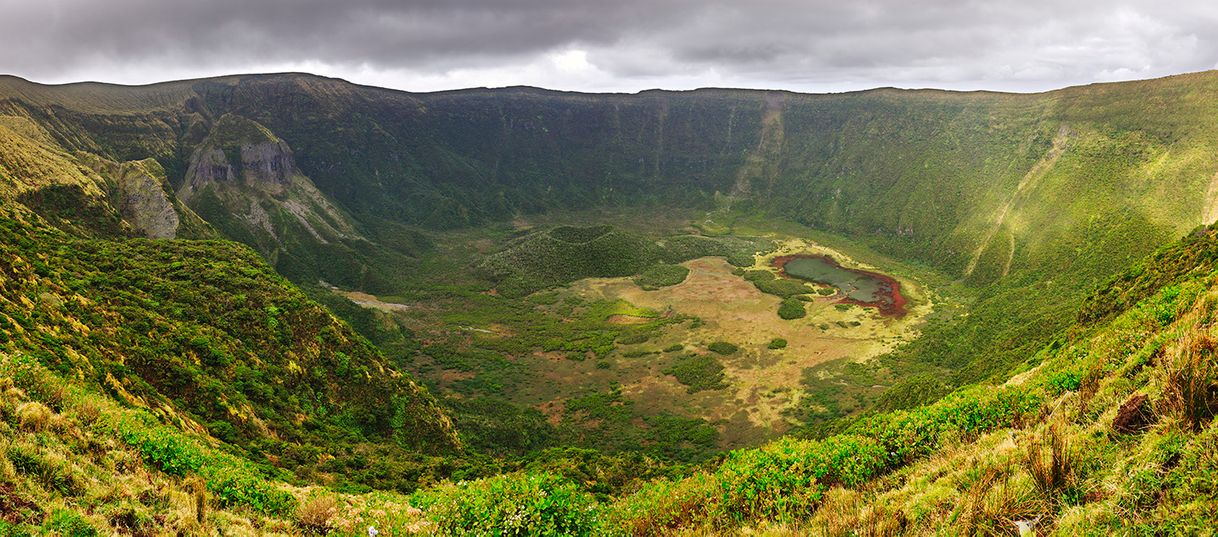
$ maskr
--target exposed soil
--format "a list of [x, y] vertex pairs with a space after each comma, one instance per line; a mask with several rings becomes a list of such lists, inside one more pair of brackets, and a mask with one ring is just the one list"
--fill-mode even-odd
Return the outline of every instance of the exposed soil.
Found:
[[644, 324], [653, 320], [652, 318], [623, 314], [614, 314], [605, 319], [607, 323], [619, 325], [633, 325]]

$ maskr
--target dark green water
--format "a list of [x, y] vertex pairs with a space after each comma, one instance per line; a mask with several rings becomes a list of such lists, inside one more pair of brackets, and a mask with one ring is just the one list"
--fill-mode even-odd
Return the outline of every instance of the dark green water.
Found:
[[849, 270], [821, 257], [810, 257], [797, 257], [786, 262], [783, 267], [785, 272], [791, 276], [833, 286], [846, 297], [860, 302], [869, 303], [884, 302], [891, 289], [883, 280], [867, 273]]

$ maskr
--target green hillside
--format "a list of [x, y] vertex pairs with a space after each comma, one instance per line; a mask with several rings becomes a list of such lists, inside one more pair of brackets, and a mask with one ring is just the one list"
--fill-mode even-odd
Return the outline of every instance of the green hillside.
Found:
[[[744, 90], [587, 94], [514, 87], [411, 94], [303, 74], [233, 76], [132, 87], [90, 83], [53, 86], [0, 77], [0, 534], [365, 534], [369, 524], [388, 534], [1012, 534], [1015, 521], [1034, 521], [1041, 533], [1204, 534], [1218, 519], [1213, 453], [1218, 386], [1212, 330], [1218, 233], [1218, 108], [1218, 72], [1085, 86], [1034, 94], [885, 89], [826, 95]], [[847, 290], [782, 277], [774, 256], [826, 254], [844, 267], [883, 274], [908, 302], [908, 315], [893, 316], [842, 298]]]
[[25, 209], [5, 209], [0, 222], [1, 243], [0, 300], [4, 303], [0, 349], [12, 356], [33, 359], [58, 375], [88, 381], [127, 405], [144, 409], [187, 431], [211, 436], [238, 448], [254, 462], [305, 476], [322, 471], [322, 458], [349, 458], [351, 449], [363, 443], [396, 443], [404, 450], [422, 449], [438, 453], [457, 446], [455, 431], [430, 395], [388, 362], [377, 349], [269, 269], [253, 252], [236, 244], [217, 241], [173, 241], [81, 239], [50, 227]]

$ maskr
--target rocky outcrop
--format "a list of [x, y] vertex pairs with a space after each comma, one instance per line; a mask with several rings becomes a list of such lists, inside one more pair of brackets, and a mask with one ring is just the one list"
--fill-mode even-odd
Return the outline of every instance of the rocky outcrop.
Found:
[[240, 149], [240, 154], [243, 177], [247, 182], [260, 185], [287, 185], [292, 174], [296, 172], [295, 162], [291, 151], [287, 144], [281, 141], [244, 145]]
[[235, 183], [237, 179], [236, 172], [227, 160], [223, 149], [205, 149], [197, 151], [192, 158], [187, 175], [188, 180], [187, 189], [183, 194], [200, 190], [208, 184], [221, 182], [226, 183]]
[[253, 120], [230, 114], [216, 121], [205, 139], [192, 156], [183, 185], [176, 195], [230, 236], [239, 237], [269, 258], [274, 258], [280, 250], [289, 251], [289, 247], [310, 249], [316, 246], [362, 239], [347, 216], [340, 210], [297, 168], [291, 147], [268, 129]]
[[116, 204], [123, 219], [127, 222], [139, 233], [149, 238], [175, 238], [181, 222], [177, 211], [169, 194], [163, 171], [155, 161], [136, 161], [119, 164], [114, 174]]
[[223, 148], [211, 146], [205, 146], [194, 153], [188, 170], [186, 187], [179, 195], [187, 199], [210, 184], [246, 185], [274, 194], [282, 194], [292, 177], [299, 174], [290, 148], [281, 140], [245, 144], [235, 147]]

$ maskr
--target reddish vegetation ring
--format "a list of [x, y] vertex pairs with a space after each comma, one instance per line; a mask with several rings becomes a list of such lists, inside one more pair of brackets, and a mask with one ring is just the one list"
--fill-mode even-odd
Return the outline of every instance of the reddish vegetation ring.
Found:
[[900, 282], [894, 278], [884, 274], [842, 266], [836, 259], [828, 255], [794, 254], [776, 257], [771, 260], [772, 266], [778, 268], [781, 275], [788, 278], [810, 281], [823, 285], [833, 285], [827, 282], [795, 276], [786, 272], [785, 265], [792, 260], [801, 258], [821, 260], [837, 268], [872, 278], [878, 281], [884, 298], [873, 301], [864, 301], [843, 295], [837, 302], [847, 304], [852, 304], [864, 307], [875, 307], [881, 315], [900, 318], [907, 313], [905, 308], [906, 300], [900, 291]]

